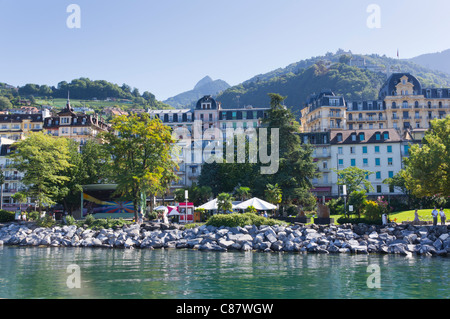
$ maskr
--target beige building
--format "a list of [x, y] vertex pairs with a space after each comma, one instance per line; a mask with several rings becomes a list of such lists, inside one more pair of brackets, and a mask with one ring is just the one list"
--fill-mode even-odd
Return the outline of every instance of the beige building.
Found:
[[332, 91], [325, 91], [311, 97], [302, 111], [301, 124], [304, 133], [315, 132], [322, 132], [339, 129], [360, 130], [365, 129], [396, 129], [402, 137], [408, 134], [418, 140], [422, 138], [426, 130], [430, 127], [430, 123], [433, 119], [444, 118], [450, 113], [450, 88], [423, 88], [417, 78], [408, 73], [394, 73], [389, 77], [380, 90], [378, 100], [370, 101], [345, 101], [343, 97], [337, 96]]
[[66, 108], [54, 116], [49, 117], [44, 120], [44, 132], [50, 135], [55, 136], [68, 138], [77, 141], [82, 145], [102, 131], [108, 130], [109, 126], [108, 124], [104, 123], [102, 119], [96, 115], [76, 114], [70, 105], [70, 101], [68, 100]]

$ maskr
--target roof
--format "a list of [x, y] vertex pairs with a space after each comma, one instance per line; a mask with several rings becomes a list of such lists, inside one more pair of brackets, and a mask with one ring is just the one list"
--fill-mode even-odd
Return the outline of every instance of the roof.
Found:
[[408, 78], [408, 82], [412, 83], [414, 86], [414, 91], [418, 93], [416, 94], [421, 94], [422, 90], [422, 88], [421, 84], [416, 77], [412, 75], [409, 73], [393, 73], [386, 81], [381, 88], [379, 92], [379, 98], [382, 99], [386, 96], [393, 96], [395, 91], [396, 91], [396, 85], [400, 83], [401, 82], [401, 78], [405, 76]]
[[3, 114], [1, 115], [0, 116], [0, 123], [6, 123], [4, 122], [11, 123], [20, 123], [24, 120], [31, 120], [31, 122], [43, 122], [43, 119], [42, 114]]
[[198, 101], [196, 105], [196, 109], [201, 109], [201, 104], [204, 103], [211, 103], [211, 109], [218, 109], [216, 101], [213, 99], [211, 95], [207, 95], [198, 100]]
[[[332, 145], [345, 144], [368, 144], [391, 143], [398, 143], [402, 141], [401, 137], [396, 129], [372, 129], [370, 130], [343, 130], [331, 131], [330, 136], [330, 140]], [[389, 133], [389, 139], [384, 139], [384, 133]], [[342, 133], [342, 140], [338, 141], [337, 135]], [[364, 133], [364, 140], [360, 140], [359, 135]], [[380, 135], [380, 139], [378, 141], [376, 137], [377, 133], [381, 134]], [[352, 140], [352, 136], [354, 133], [356, 136], [356, 140]]]

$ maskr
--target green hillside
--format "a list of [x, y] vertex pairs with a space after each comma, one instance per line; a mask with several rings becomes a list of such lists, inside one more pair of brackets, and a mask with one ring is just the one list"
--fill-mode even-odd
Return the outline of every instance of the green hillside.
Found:
[[[231, 87], [218, 95], [217, 100], [221, 102], [224, 107], [233, 107], [247, 105], [263, 107], [269, 107], [268, 93], [278, 93], [287, 97], [285, 104], [292, 107], [295, 112], [301, 109], [309, 96], [324, 89], [329, 89], [344, 96], [348, 100], [377, 99], [379, 89], [387, 78], [387, 74], [377, 70], [388, 70], [392, 72], [409, 72], [417, 77], [424, 87], [431, 87], [450, 86], [450, 75], [438, 71], [434, 71], [405, 60], [399, 60], [377, 55], [355, 55], [342, 52], [334, 54], [328, 53], [324, 56], [301, 61], [265, 74], [258, 75], [238, 85]], [[364, 60], [365, 66], [354, 66], [357, 60]]]

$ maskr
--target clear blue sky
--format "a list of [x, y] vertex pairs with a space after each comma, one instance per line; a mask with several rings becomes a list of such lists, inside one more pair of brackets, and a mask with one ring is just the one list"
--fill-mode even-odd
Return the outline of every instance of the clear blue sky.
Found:
[[[424, 53], [439, 52], [450, 48], [450, 0], [370, 0], [175, 0], [130, 0], [126, 1], [106, 0], [0, 0], [0, 81], [15, 85], [30, 83], [54, 85], [63, 80], [70, 81], [75, 78], [88, 77], [92, 80], [104, 79], [120, 85], [126, 83], [142, 92], [151, 91], [160, 101], [190, 89], [207, 74], [214, 79], [223, 79], [233, 86], [257, 75], [308, 58], [335, 51], [340, 48], [357, 53], [375, 53], [395, 57], [399, 48], [401, 58], [410, 58]], [[81, 29], [70, 29], [65, 25], [69, 14], [66, 9], [71, 2], [81, 7]], [[369, 29], [365, 23], [370, 14], [365, 11], [372, 2], [381, 8], [381, 29]]]

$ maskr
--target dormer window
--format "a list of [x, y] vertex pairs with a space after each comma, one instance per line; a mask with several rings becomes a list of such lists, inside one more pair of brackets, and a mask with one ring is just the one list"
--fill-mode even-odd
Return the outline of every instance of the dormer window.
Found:
[[342, 133], [338, 133], [336, 136], [338, 142], [341, 142], [342, 140]]

